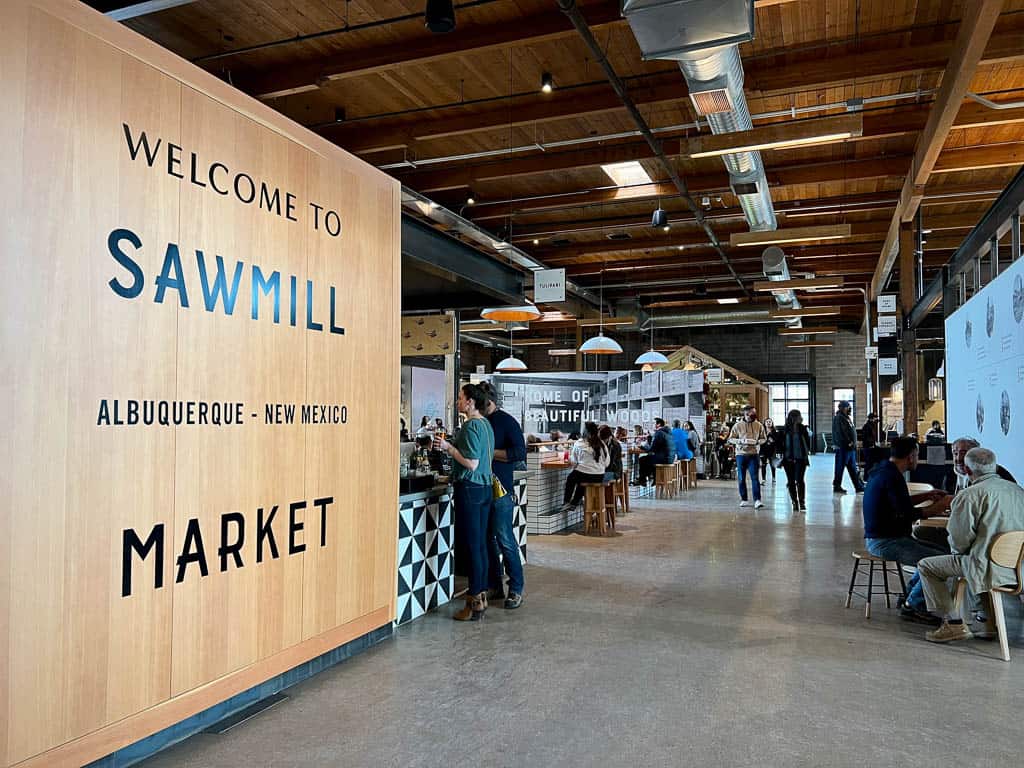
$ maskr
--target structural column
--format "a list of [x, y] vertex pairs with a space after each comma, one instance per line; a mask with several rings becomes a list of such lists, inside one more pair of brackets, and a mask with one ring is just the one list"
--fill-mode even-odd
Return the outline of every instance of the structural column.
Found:
[[918, 360], [916, 352], [916, 331], [905, 327], [905, 320], [916, 302], [915, 277], [916, 261], [914, 232], [911, 222], [902, 222], [900, 226], [899, 239], [899, 295], [901, 315], [904, 319], [900, 345], [904, 406], [904, 432], [909, 433], [916, 432], [920, 414], [919, 409], [920, 400], [918, 366]]

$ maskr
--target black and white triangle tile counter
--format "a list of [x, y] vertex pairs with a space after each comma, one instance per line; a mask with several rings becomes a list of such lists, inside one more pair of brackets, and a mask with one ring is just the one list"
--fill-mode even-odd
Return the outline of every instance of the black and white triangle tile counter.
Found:
[[454, 589], [454, 528], [451, 486], [440, 485], [426, 491], [399, 495], [398, 566], [396, 624], [402, 624], [451, 601]]

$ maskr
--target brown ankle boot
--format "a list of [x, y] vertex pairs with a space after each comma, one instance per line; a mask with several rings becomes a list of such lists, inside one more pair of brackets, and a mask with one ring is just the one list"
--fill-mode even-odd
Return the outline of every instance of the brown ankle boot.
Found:
[[482, 592], [476, 595], [466, 595], [466, 603], [463, 609], [453, 615], [453, 619], [457, 621], [477, 621], [482, 619], [487, 606], [486, 603], [486, 592]]

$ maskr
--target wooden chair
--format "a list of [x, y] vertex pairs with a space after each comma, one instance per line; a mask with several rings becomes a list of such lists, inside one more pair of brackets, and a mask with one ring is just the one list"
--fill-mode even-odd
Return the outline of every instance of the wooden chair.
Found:
[[606, 525], [608, 506], [605, 499], [605, 488], [611, 485], [611, 481], [607, 483], [582, 483], [581, 487], [585, 488], [585, 498], [583, 514], [584, 534], [588, 534], [592, 526], [597, 528], [600, 535], [604, 536], [607, 530]]
[[671, 498], [675, 496], [676, 477], [675, 464], [658, 464], [654, 466], [656, 471], [655, 479], [656, 497], [663, 498]]
[[[991, 599], [993, 616], [996, 626], [1002, 660], [1010, 661], [1008, 640], [1001, 595], [1006, 594], [1017, 596], [1024, 592], [1024, 531], [1014, 531], [999, 534], [993, 541], [989, 553], [989, 559], [995, 564], [1015, 571], [1016, 585], [996, 587], [989, 592]], [[957, 580], [954, 605], [958, 616], [963, 617], [963, 607], [967, 584], [965, 579], [961, 578]]]
[[[891, 595], [906, 594], [906, 587], [902, 568], [899, 562], [889, 561], [873, 555], [865, 550], [857, 550], [852, 553], [854, 565], [849, 588], [844, 608], [850, 608], [853, 595], [865, 598], [865, 619], [871, 619], [871, 600], [873, 595], [880, 592], [884, 595], [887, 608], [891, 608]], [[894, 572], [898, 575], [902, 589], [902, 593], [891, 592], [889, 588], [889, 572]], [[860, 567], [863, 562], [868, 562], [868, 582], [858, 584], [856, 580], [860, 572]], [[879, 564], [884, 583], [880, 589], [876, 589], [874, 582], [875, 566]], [[856, 587], [867, 587], [867, 593], [856, 592]], [[890, 563], [894, 566], [891, 570]]]

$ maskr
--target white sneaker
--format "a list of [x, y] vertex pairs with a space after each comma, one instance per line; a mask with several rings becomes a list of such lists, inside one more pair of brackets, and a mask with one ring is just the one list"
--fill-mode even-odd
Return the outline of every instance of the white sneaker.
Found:
[[748, 507], [752, 504], [748, 501], [741, 501], [739, 506], [742, 507]]
[[754, 502], [754, 507], [755, 509], [759, 509], [763, 507], [764, 506], [762, 502], [763, 501], [758, 500]]

